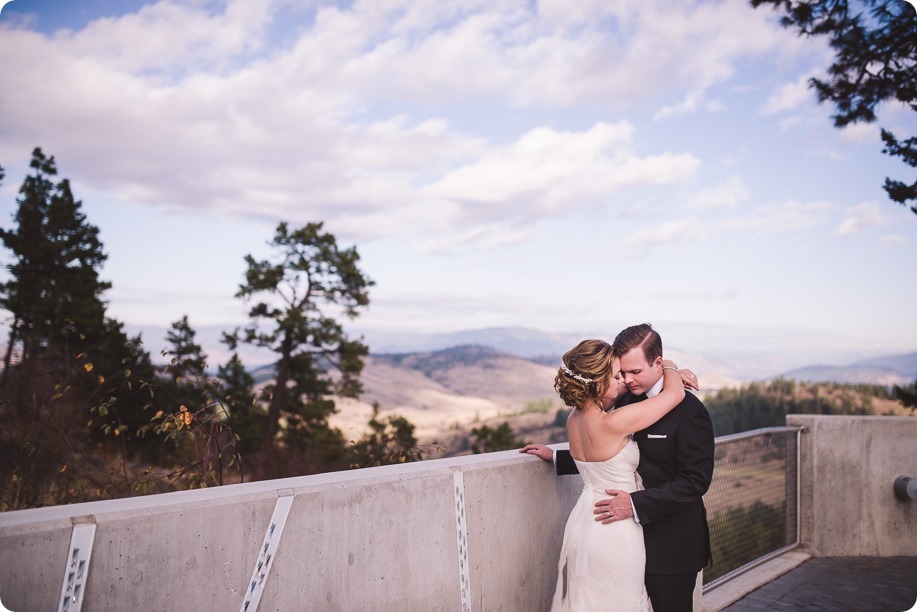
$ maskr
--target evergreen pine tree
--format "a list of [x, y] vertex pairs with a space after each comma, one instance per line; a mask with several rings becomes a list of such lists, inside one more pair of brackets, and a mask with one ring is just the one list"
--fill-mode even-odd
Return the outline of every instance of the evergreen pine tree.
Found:
[[205, 378], [207, 362], [202, 347], [195, 340], [196, 332], [190, 325], [187, 314], [173, 323], [167, 332], [166, 339], [172, 348], [166, 350], [166, 355], [172, 355], [172, 359], [167, 371], [173, 382], [178, 383], [185, 379], [191, 382], [200, 382]]
[[63, 381], [70, 381], [80, 374], [75, 356], [90, 348], [111, 330], [105, 320], [105, 306], [101, 295], [111, 284], [100, 280], [98, 270], [106, 259], [98, 228], [87, 222], [80, 202], [74, 199], [68, 179], [55, 184], [50, 179], [58, 173], [53, 157], [48, 158], [36, 147], [31, 163], [34, 173], [26, 178], [21, 188], [13, 230], [0, 229], [0, 241], [11, 253], [12, 262], [7, 265], [9, 279], [0, 285], [0, 307], [10, 312], [11, 320], [0, 390], [22, 411], [35, 402], [35, 390]]
[[[246, 257], [247, 271], [236, 297], [257, 300], [249, 312], [250, 324], [226, 338], [232, 350], [238, 341], [270, 350], [277, 356], [275, 382], [266, 388], [269, 398], [267, 417], [260, 449], [265, 456], [260, 464], [275, 477], [293, 470], [315, 471], [344, 458], [344, 441], [340, 431], [328, 425], [328, 418], [336, 408], [330, 394], [354, 397], [360, 392], [359, 374], [368, 350], [365, 345], [348, 337], [335, 316], [356, 317], [360, 309], [369, 304], [368, 289], [373, 284], [358, 267], [359, 257], [355, 248], [340, 249], [333, 235], [322, 230], [322, 223], [312, 223], [291, 232], [286, 223], [280, 223], [271, 244], [276, 255], [273, 260], [256, 261], [251, 255]], [[282, 445], [304, 460], [298, 468], [287, 462], [272, 462], [269, 457], [277, 450], [278, 434]], [[281, 432], [281, 420], [286, 422]]]
[[[835, 104], [834, 123], [839, 129], [856, 122], [872, 122], [876, 120], [875, 108], [884, 101], [897, 100], [917, 112], [917, 13], [912, 3], [899, 0], [750, 0], [752, 7], [770, 5], [781, 13], [780, 24], [805, 36], [826, 37], [835, 54], [834, 61], [828, 69], [828, 79], [811, 78], [810, 85], [815, 91], [818, 103], [830, 102]], [[900, 158], [908, 167], [917, 168], [917, 137], [912, 136], [900, 141], [890, 130], [881, 129], [881, 137], [885, 145], [883, 153]], [[886, 178], [884, 188], [892, 201], [907, 206], [917, 215], [917, 179], [912, 183]]]
[[257, 404], [254, 389], [254, 379], [244, 366], [237, 352], [226, 363], [218, 368], [217, 377], [219, 386], [218, 393], [220, 400], [228, 412], [230, 425], [238, 440], [236, 448], [243, 458], [258, 449], [262, 441], [267, 418], [266, 412]]

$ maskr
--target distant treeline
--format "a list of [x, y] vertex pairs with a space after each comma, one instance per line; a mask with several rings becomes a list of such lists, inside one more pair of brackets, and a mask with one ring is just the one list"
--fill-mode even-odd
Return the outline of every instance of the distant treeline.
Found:
[[[865, 415], [884, 415], [897, 413], [878, 410], [873, 401], [877, 399], [900, 402], [914, 412], [915, 385], [891, 388], [881, 385], [800, 382], [782, 378], [767, 382], [753, 382], [737, 388], [724, 388], [703, 399], [713, 422], [715, 435], [721, 436], [767, 427], [786, 425], [786, 414]], [[560, 433], [549, 442], [561, 442], [566, 440], [564, 429], [570, 408], [559, 408], [553, 425]]]
[[894, 390], [881, 385], [797, 382], [793, 380], [778, 379], [768, 382], [754, 382], [738, 388], [724, 388], [704, 400], [712, 419], [716, 435], [721, 436], [765, 427], [785, 425], [787, 414], [862, 415], [877, 415], [873, 399], [895, 400], [896, 396]]

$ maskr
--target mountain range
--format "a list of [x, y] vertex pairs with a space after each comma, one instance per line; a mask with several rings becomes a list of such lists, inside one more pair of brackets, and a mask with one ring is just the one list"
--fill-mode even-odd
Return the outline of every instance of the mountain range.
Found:
[[[457, 447], [456, 439], [467, 438], [469, 430], [482, 425], [494, 426], [509, 418], [515, 431], [535, 441], [547, 441], [562, 405], [552, 387], [561, 356], [544, 359], [530, 359], [482, 345], [462, 345], [434, 351], [369, 355], [361, 379], [365, 390], [359, 399], [338, 399], [338, 412], [331, 421], [352, 438], [362, 432], [375, 404], [385, 413], [398, 413], [416, 425], [418, 438], [424, 441], [437, 440], [453, 453]], [[784, 377], [802, 381], [908, 385], [912, 379], [905, 374], [917, 360], [917, 353], [872, 359], [842, 367], [816, 367], [785, 373]], [[670, 350], [669, 355], [681, 364], [690, 365], [700, 378], [702, 395], [720, 388], [738, 386], [743, 382], [730, 377], [698, 357]], [[269, 375], [270, 366], [261, 375]], [[449, 442], [450, 433], [456, 438]]]
[[[776, 369], [763, 373], [743, 359], [709, 357], [666, 346], [666, 356], [672, 358], [683, 367], [689, 367], [700, 373], [706, 374], [710, 388], [718, 388], [755, 380], [765, 380], [783, 377], [810, 382], [825, 382], [903, 385], [913, 382], [917, 373], [917, 352], [877, 356], [844, 365], [814, 365], [788, 370]], [[371, 333], [366, 335], [374, 353], [434, 351], [462, 345], [478, 344], [541, 363], [556, 365], [564, 353], [585, 337], [604, 337], [579, 333], [549, 333], [526, 328], [511, 327], [507, 328], [490, 328], [438, 334], [397, 334]], [[749, 355], [750, 362], [760, 358]]]
[[891, 355], [861, 360], [846, 366], [815, 365], [789, 371], [782, 374], [783, 378], [814, 382], [831, 382], [851, 384], [863, 383], [885, 385], [906, 385], [914, 381], [917, 376], [917, 352], [900, 355]]
[[[880, 355], [846, 364], [821, 364], [788, 369], [772, 358], [752, 353], [740, 356], [703, 355], [666, 345], [666, 356], [674, 359], [680, 366], [692, 368], [704, 381], [705, 388], [716, 389], [757, 380], [766, 380], [783, 377], [802, 381], [902, 385], [913, 382], [917, 373], [917, 353]], [[468, 330], [448, 333], [399, 333], [368, 330], [362, 334], [373, 356], [417, 353], [426, 354], [462, 346], [483, 346], [525, 360], [556, 367], [562, 355], [583, 338], [604, 336], [585, 333], [551, 333], [522, 327], [503, 327]], [[219, 341], [224, 327], [205, 326], [197, 329], [197, 341], [203, 346], [212, 366], [226, 361], [230, 354]], [[164, 345], [165, 327], [126, 327], [131, 335], [141, 332], [150, 354], [156, 359]], [[240, 358], [252, 369], [270, 363], [274, 355], [263, 350], [240, 347]]]
[[[562, 355], [588, 334], [552, 334], [524, 328], [492, 328], [444, 334], [366, 334], [364, 341], [371, 347], [361, 377], [363, 392], [359, 398], [336, 398], [337, 412], [330, 421], [352, 440], [361, 436], [376, 404], [382, 416], [396, 413], [410, 420], [421, 443], [437, 443], [447, 452], [461, 452], [472, 429], [486, 425], [493, 427], [511, 419], [513, 430], [526, 440], [547, 442], [555, 432], [558, 410], [564, 408], [552, 386]], [[917, 352], [901, 355], [878, 356], [845, 365], [816, 365], [785, 371], [771, 369], [768, 375], [746, 375], [750, 372], [760, 372], [762, 359], [750, 366], [753, 360], [709, 358], [666, 346], [665, 353], [682, 367], [691, 368], [699, 377], [702, 395], [726, 387], [736, 387], [753, 380], [768, 380], [781, 377], [799, 381], [903, 385], [912, 383], [917, 372]], [[272, 353], [240, 349], [241, 360], [249, 366], [258, 386], [273, 379]], [[195, 336], [208, 355], [212, 367], [229, 357], [218, 341], [219, 331], [205, 327]], [[144, 337], [165, 336], [165, 331], [145, 330]], [[154, 355], [158, 353], [155, 346], [146, 347]]]

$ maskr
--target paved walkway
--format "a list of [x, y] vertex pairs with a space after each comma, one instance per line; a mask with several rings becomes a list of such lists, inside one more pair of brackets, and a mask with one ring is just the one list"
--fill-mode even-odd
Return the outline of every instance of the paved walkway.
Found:
[[829, 557], [810, 559], [786, 574], [757, 589], [723, 610], [723, 612], [759, 612], [763, 610], [790, 610], [880, 612], [904, 612], [914, 609], [917, 598], [917, 557]]

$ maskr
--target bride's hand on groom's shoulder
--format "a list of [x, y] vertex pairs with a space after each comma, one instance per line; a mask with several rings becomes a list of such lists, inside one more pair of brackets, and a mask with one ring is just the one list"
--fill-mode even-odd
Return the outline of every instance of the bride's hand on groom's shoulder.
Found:
[[553, 450], [548, 446], [540, 444], [529, 444], [522, 448], [519, 452], [536, 456], [545, 461], [549, 462], [553, 462]]
[[685, 388], [691, 390], [695, 391], [699, 390], [699, 382], [697, 377], [692, 370], [688, 369], [681, 369], [677, 370], [681, 377]]

